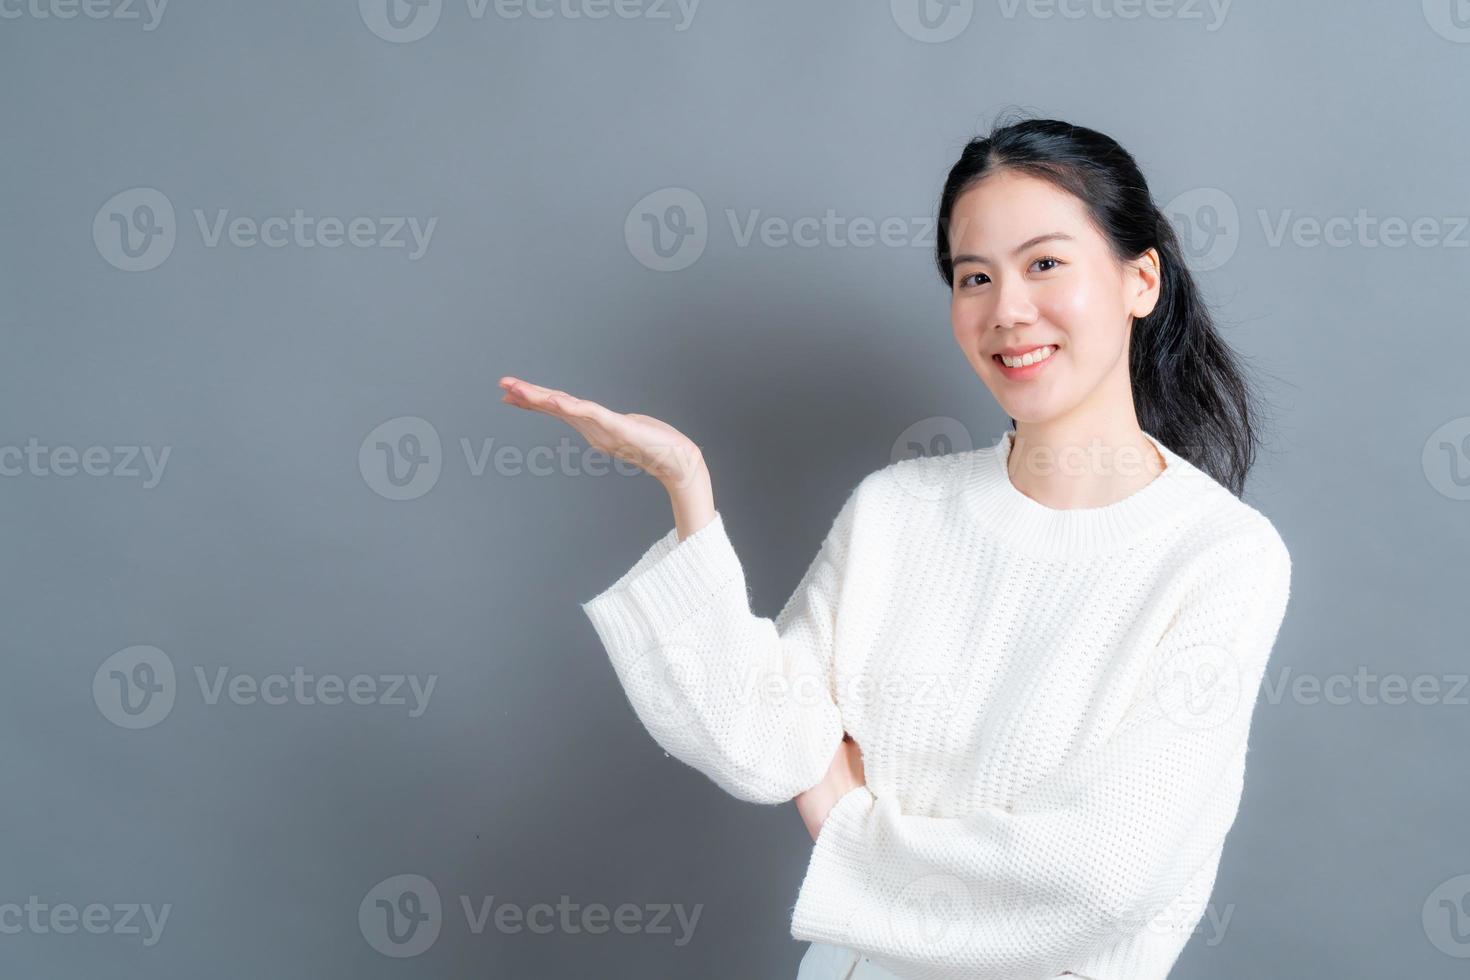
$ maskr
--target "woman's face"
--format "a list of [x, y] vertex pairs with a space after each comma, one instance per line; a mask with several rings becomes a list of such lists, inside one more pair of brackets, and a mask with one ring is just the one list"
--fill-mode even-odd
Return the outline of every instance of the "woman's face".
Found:
[[[1009, 416], [1020, 422], [1045, 422], [1079, 411], [1132, 412], [1127, 349], [1132, 319], [1151, 313], [1158, 297], [1157, 252], [1151, 249], [1135, 263], [1119, 263], [1088, 219], [1081, 201], [1052, 184], [1034, 177], [1002, 171], [988, 176], [957, 198], [950, 218], [949, 245], [954, 258], [951, 314], [954, 337], [974, 369]], [[1003, 353], [1042, 355], [1052, 346], [1050, 356], [1029, 366], [1007, 367], [996, 356]]]

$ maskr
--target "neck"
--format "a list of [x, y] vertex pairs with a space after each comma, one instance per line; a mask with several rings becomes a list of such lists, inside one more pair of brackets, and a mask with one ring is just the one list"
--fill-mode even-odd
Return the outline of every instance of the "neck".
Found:
[[1018, 491], [1048, 507], [1061, 510], [1105, 506], [1124, 499], [1151, 483], [1166, 467], [1166, 463], [1130, 411], [1126, 418], [1080, 421], [1064, 419], [1041, 423], [1019, 422], [1013, 435], [1014, 445], [1008, 463], [1009, 478]]
[[[992, 539], [1037, 557], [1068, 559], [1111, 552], [1150, 532], [1174, 528], [1185, 513], [1228, 491], [1160, 441], [1152, 467], [1145, 465], [1151, 457], [1125, 452], [1127, 442], [1097, 440], [1098, 455], [1084, 454], [1077, 459], [1087, 471], [1082, 475], [1060, 471], [1074, 483], [1060, 486], [1095, 488], [1105, 484], [1095, 477], [1104, 468], [1095, 458], [1121, 471], [1126, 456], [1133, 471], [1127, 475], [1140, 486], [1131, 493], [1119, 497], [1115, 488], [1123, 483], [1108, 481], [1110, 499], [1094, 505], [1050, 506], [1023, 492], [1013, 481], [1010, 452], [1018, 433], [1006, 428], [993, 446], [954, 455], [949, 470], [956, 474], [958, 492], [966, 515]], [[1024, 463], [1016, 471], [1024, 476], [1043, 467]], [[1088, 439], [1072, 439], [1067, 444], [1087, 447]], [[1045, 475], [1055, 477], [1060, 466], [1054, 462]], [[1157, 454], [1164, 457], [1164, 467], [1157, 467]], [[1152, 469], [1152, 479], [1142, 478]]]

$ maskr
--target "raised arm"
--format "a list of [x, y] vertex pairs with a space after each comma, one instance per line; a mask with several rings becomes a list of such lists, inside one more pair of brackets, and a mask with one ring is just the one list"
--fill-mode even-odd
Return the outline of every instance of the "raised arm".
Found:
[[746, 579], [718, 511], [712, 522], [681, 541], [672, 528], [619, 580], [582, 606], [604, 645], [633, 708], [652, 736], [671, 755], [704, 773], [734, 797], [767, 805], [788, 801], [821, 780], [842, 740], [843, 728], [831, 681], [837, 610], [848, 539], [857, 498], [855, 489], [834, 521], [818, 553], [775, 620], [755, 615], [749, 607]]
[[836, 614], [857, 492], [851, 493], [794, 593], [774, 621], [751, 612], [743, 570], [713, 500], [708, 472], [696, 446], [678, 430], [649, 416], [617, 413], [593, 402], [506, 376], [501, 380], [506, 402], [560, 418], [578, 430], [595, 447], [642, 467], [668, 490], [676, 525], [654, 542], [628, 571], [598, 595], [580, 605], [597, 631], [636, 715], [664, 751], [702, 772], [730, 794], [752, 802], [772, 804], [788, 801], [821, 781], [842, 741], [843, 730], [831, 683]]

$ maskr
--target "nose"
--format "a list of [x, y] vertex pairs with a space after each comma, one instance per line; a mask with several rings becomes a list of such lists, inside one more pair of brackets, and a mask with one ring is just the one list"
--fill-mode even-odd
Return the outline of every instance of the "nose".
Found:
[[998, 279], [991, 294], [995, 297], [995, 305], [993, 313], [994, 325], [999, 328], [1009, 328], [1033, 323], [1037, 315], [1036, 307], [1029, 297], [1029, 289], [1024, 279], [1009, 276]]

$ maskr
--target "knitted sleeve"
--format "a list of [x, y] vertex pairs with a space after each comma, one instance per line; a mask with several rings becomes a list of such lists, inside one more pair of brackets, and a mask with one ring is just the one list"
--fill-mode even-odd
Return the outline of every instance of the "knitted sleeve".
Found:
[[832, 524], [813, 562], [774, 621], [751, 613], [745, 577], [718, 510], [711, 522], [680, 541], [671, 528], [615, 583], [581, 606], [601, 639], [633, 710], [653, 738], [667, 753], [703, 773], [736, 798], [770, 805], [790, 800], [823, 778], [842, 740], [843, 728], [831, 681], [836, 615], [857, 494], [854, 488]]
[[792, 937], [854, 947], [902, 977], [990, 980], [1054, 976], [1067, 969], [1105, 977], [1125, 975], [1124, 965], [1108, 962], [1108, 948], [1143, 930], [1220, 850], [1237, 813], [1243, 785], [1247, 738], [1259, 686], [1287, 604], [1290, 586], [1290, 555], [1274, 529], [1233, 539], [1228, 551], [1197, 579], [1149, 660], [1133, 704], [1107, 742], [1080, 753], [1004, 808], [987, 808], [948, 819], [904, 814], [893, 800], [859, 786], [839, 799], [820, 830], [793, 913]]

